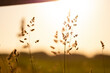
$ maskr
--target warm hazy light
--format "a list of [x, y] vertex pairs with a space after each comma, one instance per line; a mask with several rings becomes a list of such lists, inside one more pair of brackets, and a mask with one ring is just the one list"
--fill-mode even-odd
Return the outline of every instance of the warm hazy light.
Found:
[[[102, 40], [105, 44], [104, 54], [110, 54], [110, 49], [109, 51], [110, 45], [110, 33], [109, 35], [110, 28], [109, 30], [110, 24], [110, 20], [109, 22], [110, 16], [110, 1], [104, 0], [99, 0], [101, 1], [95, 0], [58, 0], [60, 1], [52, 2], [31, 4], [21, 5], [12, 6], [0, 7], [0, 48], [0, 52], [11, 52], [14, 48], [18, 48], [20, 52], [21, 51], [29, 51], [25, 49], [21, 49], [21, 43], [20, 45], [19, 40], [16, 36], [19, 31], [19, 29], [21, 22], [22, 18], [26, 18], [25, 19], [26, 24], [28, 24], [30, 19], [34, 16], [35, 16], [36, 20], [35, 24], [36, 28], [35, 27], [36, 31], [34, 32], [33, 32], [31, 36], [32, 36], [31, 41], [33, 41], [37, 39], [41, 40], [40, 41], [37, 45], [33, 43], [32, 44], [32, 52], [39, 51], [41, 51], [51, 54], [51, 50], [50, 45], [56, 45], [53, 41], [53, 40], [56, 30], [61, 31], [61, 30], [63, 23], [67, 16], [69, 11], [70, 11], [71, 15], [71, 18], [74, 18], [77, 14], [78, 16], [77, 27], [75, 27], [74, 32], [78, 34], [78, 38], [77, 38], [79, 49], [78, 51], [72, 51], [78, 53], [83, 54], [89, 57], [93, 56], [97, 53], [101, 53], [101, 47], [100, 40]], [[62, 50], [63, 50], [63, 45], [62, 47], [60, 43], [56, 46]]]

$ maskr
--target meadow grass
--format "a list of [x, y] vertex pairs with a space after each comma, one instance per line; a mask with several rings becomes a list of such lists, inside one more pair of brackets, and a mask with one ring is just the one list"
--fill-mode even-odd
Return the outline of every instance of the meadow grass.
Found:
[[[62, 55], [62, 51], [58, 50], [60, 49], [56, 50], [57, 48], [55, 46], [51, 46], [49, 47], [53, 49], [52, 50], [51, 52], [56, 56], [47, 56], [47, 55], [43, 53], [37, 54], [39, 53], [32, 54], [31, 51], [32, 48], [30, 47], [32, 46], [31, 42], [38, 43], [39, 41], [40, 40], [31, 41], [31, 34], [34, 30], [35, 32], [35, 17], [32, 18], [29, 23], [25, 27], [23, 20], [20, 28], [21, 32], [18, 35], [19, 38], [20, 36], [20, 43], [22, 43], [22, 48], [28, 49], [28, 54], [26, 53], [19, 53], [17, 49], [15, 49], [8, 55], [2, 55], [1, 53], [0, 64], [0, 73], [110, 73], [110, 56], [105, 56], [103, 53], [103, 51], [105, 47], [104, 43], [101, 41], [100, 41], [102, 48], [102, 55], [99, 55], [92, 58], [86, 58], [85, 56], [73, 54], [71, 51], [72, 51], [74, 47], [76, 51], [77, 50], [79, 49], [78, 44], [76, 38], [78, 35], [79, 34], [74, 34], [73, 27], [77, 26], [77, 21], [78, 15], [74, 16], [76, 17], [72, 19], [70, 17], [70, 11], [66, 19], [68, 20], [64, 21], [63, 27], [61, 29], [61, 38], [59, 38], [59, 31], [56, 31], [53, 41], [58, 45], [57, 43], [61, 43], [64, 47], [63, 48], [63, 53]], [[98, 60], [102, 57], [102, 62]], [[33, 54], [34, 56], [34, 61], [33, 58]], [[91, 63], [92, 67], [90, 65]], [[29, 53], [29, 57], [28, 55]]]
[[[72, 55], [65, 55], [69, 57], [68, 64], [69, 73], [89, 73], [90, 68], [89, 67], [90, 62], [92, 65], [92, 73], [103, 73], [102, 59], [102, 55], [100, 54], [101, 55], [97, 55], [92, 58], [88, 58], [82, 55], [74, 54], [70, 54]], [[49, 56], [44, 53], [35, 53], [31, 54], [34, 56], [34, 63], [38, 65], [34, 65], [34, 68], [37, 69], [37, 73], [62, 73], [62, 68], [61, 68], [59, 63], [63, 64], [63, 58], [63, 54], [62, 54], [55, 56]], [[16, 73], [33, 73], [32, 72], [32, 70], [31, 65], [29, 59], [28, 53], [22, 53], [21, 51], [20, 56], [19, 58], [18, 56], [18, 64], [17, 66], [19, 70], [19, 72], [17, 70]], [[105, 59], [106, 73], [110, 73], [110, 56], [104, 55], [103, 55], [106, 60]], [[3, 63], [0, 58], [0, 66], [2, 67], [1, 69], [1, 73], [7, 73], [6, 71], [6, 69], [4, 66], [3, 68]], [[6, 55], [0, 54], [2, 55], [4, 59], [6, 59], [8, 55]], [[7, 68], [10, 68], [8, 66], [8, 64], [6, 64]], [[10, 69], [7, 70], [9, 73], [10, 73]], [[60, 62], [59, 59], [60, 58], [62, 59]], [[5, 60], [4, 62], [6, 63], [7, 61]], [[67, 69], [66, 72], [68, 72]]]
[[105, 73], [105, 67], [104, 60], [103, 51], [105, 46], [103, 42], [104, 41], [100, 41], [102, 48], [102, 62], [104, 73]]
[[[64, 22], [61, 32], [62, 37], [61, 38], [57, 38], [60, 37], [58, 35], [58, 31], [56, 31], [56, 34], [54, 36], [54, 40], [52, 40], [56, 43], [60, 42], [61, 43], [64, 45], [64, 52], [63, 50], [64, 55], [63, 60], [64, 61], [63, 64], [64, 62], [63, 67], [63, 73], [67, 73], [66, 70], [67, 70], [66, 65], [67, 62], [66, 61], [67, 57], [66, 59], [66, 54], [67, 54], [71, 55], [70, 51], [74, 48], [76, 48], [77, 51], [78, 49], [77, 44], [78, 46], [77, 42], [78, 41], [74, 39], [79, 35], [77, 34], [72, 34], [74, 33], [73, 28], [75, 26], [77, 26], [77, 21], [78, 15], [74, 17], [76, 18], [71, 19], [70, 14], [70, 10], [69, 13], [66, 19], [68, 20], [64, 21]], [[60, 54], [60, 51], [52, 51], [51, 52], [56, 55]], [[50, 48], [53, 48], [51, 49], [55, 50], [55, 47], [54, 46], [50, 46]]]
[[[30, 58], [31, 67], [32, 67], [32, 73], [36, 73], [36, 70], [34, 69], [33, 57], [32, 57], [32, 53], [31, 53], [31, 46], [33, 45], [31, 44], [31, 33], [34, 31], [35, 31], [35, 27], [34, 26], [35, 26], [35, 17], [34, 17], [30, 20], [30, 23], [26, 25], [26, 27], [24, 28], [24, 25], [22, 25], [22, 27], [21, 27], [22, 31], [21, 31], [21, 34], [23, 39], [22, 40], [19, 40], [20, 42], [23, 43], [24, 45], [22, 46], [23, 48], [27, 48], [29, 50], [29, 58]], [[34, 43], [38, 43], [39, 42], [39, 40], [35, 40]], [[25, 28], [27, 28], [25, 29]]]

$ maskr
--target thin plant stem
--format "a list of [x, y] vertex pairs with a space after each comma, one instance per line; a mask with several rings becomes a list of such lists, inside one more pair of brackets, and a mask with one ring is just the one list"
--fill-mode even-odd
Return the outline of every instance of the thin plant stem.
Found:
[[62, 58], [61, 54], [57, 55], [59, 56], [59, 61], [60, 63], [59, 64], [61, 68], [61, 72], [63, 73], [63, 68], [62, 70], [63, 65], [62, 62]]
[[29, 51], [29, 55], [32, 68], [32, 73], [35, 73], [34, 70], [32, 57], [31, 48], [30, 36], [30, 30], [29, 32], [29, 42], [30, 46], [28, 47]]
[[102, 49], [102, 61], [104, 73], [105, 73], [105, 68], [104, 59], [103, 50], [105, 49]]
[[66, 61], [66, 42], [65, 40], [64, 51], [64, 73], [66, 73], [66, 63], [65, 65]]

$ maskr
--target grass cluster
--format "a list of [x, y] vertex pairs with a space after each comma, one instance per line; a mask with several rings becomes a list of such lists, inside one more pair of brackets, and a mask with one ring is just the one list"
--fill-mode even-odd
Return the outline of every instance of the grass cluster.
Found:
[[[77, 15], [72, 19], [71, 19], [70, 15], [70, 11], [65, 21], [64, 22], [63, 27], [61, 29], [61, 38], [59, 38], [59, 31], [56, 31], [53, 41], [57, 44], [55, 45], [58, 46], [57, 42], [58, 43], [60, 43], [64, 46], [63, 49], [63, 55], [59, 49], [57, 51], [55, 46], [51, 46], [49, 47], [53, 49], [52, 50], [51, 52], [55, 55], [54, 57], [50, 57], [45, 54], [42, 53], [38, 54], [32, 54], [31, 51], [31, 46], [32, 46], [31, 42], [37, 43], [40, 41], [38, 40], [32, 41], [30, 40], [31, 36], [31, 33], [35, 31], [35, 17], [34, 17], [30, 20], [29, 24], [26, 25], [25, 26], [23, 20], [22, 22], [20, 30], [21, 30], [18, 36], [20, 40], [19, 40], [22, 45], [21, 49], [22, 48], [28, 49], [28, 54], [24, 53], [19, 53], [17, 49], [15, 49], [8, 55], [0, 55], [1, 56], [0, 61], [0, 73], [110, 73], [110, 65], [109, 60], [110, 62], [110, 57], [106, 56], [103, 55], [103, 51], [105, 47], [105, 46], [103, 42], [104, 41], [100, 41], [102, 48], [102, 55], [97, 57], [97, 56], [91, 59], [85, 57], [80, 55], [76, 55], [71, 52], [73, 49], [77, 50], [79, 49], [77, 40], [76, 39], [78, 35], [79, 34], [74, 34], [74, 27], [77, 26], [77, 21], [78, 15]], [[91, 63], [92, 67], [89, 66]], [[100, 59], [102, 60], [100, 62], [99, 58]], [[34, 55], [34, 59], [33, 61], [33, 57]], [[101, 56], [103, 58], [100, 58]]]
[[[71, 55], [67, 55], [69, 60], [68, 61], [68, 66], [69, 64], [67, 71], [66, 69], [66, 73], [89, 73], [90, 69], [89, 67], [91, 63], [92, 66], [92, 73], [104, 73], [103, 69], [102, 60], [102, 56], [101, 54], [99, 55], [94, 56], [96, 57], [90, 58], [86, 58], [85, 56], [73, 54]], [[35, 65], [34, 65], [34, 69], [38, 70], [37, 71], [36, 73], [62, 73], [62, 67], [59, 65], [63, 64], [63, 54], [62, 55], [52, 56], [52, 57], [47, 55], [43, 53], [35, 53], [31, 54], [34, 56], [34, 64], [37, 64]], [[20, 57], [18, 57], [18, 60], [17, 69], [16, 73], [32, 73], [32, 70], [31, 65], [29, 59], [28, 53], [20, 53]], [[0, 58], [1, 73], [10, 73], [10, 69], [9, 68], [6, 60], [4, 61], [6, 64], [6, 66], [4, 66], [3, 62]], [[106, 73], [110, 73], [110, 56], [103, 55], [105, 60], [104, 62], [106, 69]], [[2, 54], [4, 60], [5, 59], [6, 59], [8, 55]], [[62, 61], [59, 61], [59, 58], [62, 59]], [[7, 71], [6, 69], [7, 67]]]

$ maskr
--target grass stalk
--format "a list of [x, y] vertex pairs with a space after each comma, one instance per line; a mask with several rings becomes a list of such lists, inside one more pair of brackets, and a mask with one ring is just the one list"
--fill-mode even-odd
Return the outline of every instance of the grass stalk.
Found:
[[30, 46], [28, 48], [29, 52], [29, 56], [32, 69], [32, 73], [35, 73], [33, 62], [33, 60], [31, 50], [31, 42], [30, 37], [31, 39], [30, 32], [29, 30], [29, 42]]
[[[63, 52], [63, 65], [64, 63], [63, 67], [64, 65], [63, 69], [63, 73], [64, 73], [68, 72], [66, 71], [68, 67], [65, 66], [67, 65], [68, 66], [66, 63], [66, 58], [67, 60], [66, 55], [66, 53], [71, 55], [70, 50], [71, 52], [72, 48], [76, 48], [78, 51], [77, 42], [75, 39], [75, 43], [74, 41], [71, 45], [72, 39], [73, 36], [74, 38], [77, 37], [77, 33], [76, 35], [73, 35], [73, 29], [72, 28], [77, 25], [77, 23], [76, 25], [78, 14], [74, 19], [70, 19], [70, 11], [68, 17], [67, 15], [67, 19], [68, 20], [64, 21], [63, 26], [61, 31], [62, 37], [60, 40], [58, 40], [58, 31], [56, 31], [56, 34], [54, 36], [54, 42], [57, 43], [58, 43], [58, 41], [60, 41], [60, 43], [62, 43], [64, 47]], [[54, 46], [50, 46], [50, 48], [51, 48], [55, 51], [50, 51], [55, 55], [57, 55], [57, 53], [54, 49], [56, 48]]]
[[[23, 38], [23, 39], [19, 41], [22, 43], [24, 43], [23, 48], [27, 48], [29, 52], [29, 57], [32, 70], [32, 73], [36, 73], [34, 67], [34, 65], [31, 51], [31, 33], [36, 30], [34, 29], [35, 27], [34, 28], [35, 25], [35, 17], [34, 17], [30, 20], [30, 24], [27, 24], [26, 27], [27, 27], [26, 30], [23, 23], [21, 26], [21, 35]], [[40, 41], [38, 40], [37, 40], [33, 43], [38, 43]], [[26, 44], [25, 45], [25, 43], [26, 43]]]
[[104, 57], [103, 50], [105, 49], [102, 49], [102, 61], [103, 69], [104, 73], [105, 73], [105, 68]]
[[66, 42], [65, 40], [64, 51], [64, 73], [66, 73]]
[[102, 48], [102, 62], [104, 73], [105, 73], [105, 67], [104, 60], [104, 56], [103, 51], [105, 46], [103, 42], [104, 41], [100, 41]]

